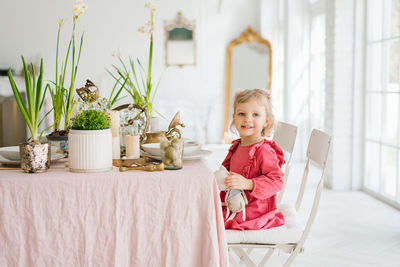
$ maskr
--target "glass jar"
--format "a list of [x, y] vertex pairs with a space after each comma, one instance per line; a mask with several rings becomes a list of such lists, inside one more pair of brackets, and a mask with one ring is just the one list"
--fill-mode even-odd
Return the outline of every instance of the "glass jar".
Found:
[[164, 164], [164, 168], [166, 169], [173, 170], [181, 169], [183, 165], [183, 143], [181, 139], [177, 138], [173, 138], [169, 140], [167, 138], [163, 138], [160, 143], [160, 146], [161, 158]]

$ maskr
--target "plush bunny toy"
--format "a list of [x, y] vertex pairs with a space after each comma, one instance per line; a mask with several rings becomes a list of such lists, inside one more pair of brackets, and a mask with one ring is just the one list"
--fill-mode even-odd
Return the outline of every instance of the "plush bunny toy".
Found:
[[[226, 221], [228, 221], [234, 218], [238, 212], [242, 211], [242, 218], [245, 222], [245, 206], [248, 202], [247, 198], [243, 190], [235, 189], [230, 189], [226, 186], [224, 181], [226, 177], [230, 175], [224, 166], [221, 166], [218, 170], [214, 172], [215, 178], [217, 182], [219, 190], [226, 191], [225, 202], [221, 204], [227, 206]], [[228, 215], [232, 212], [231, 216]]]

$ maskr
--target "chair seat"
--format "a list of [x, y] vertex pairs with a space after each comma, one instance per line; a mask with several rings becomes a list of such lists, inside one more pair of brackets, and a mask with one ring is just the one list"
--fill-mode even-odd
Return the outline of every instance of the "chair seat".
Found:
[[251, 243], [262, 244], [280, 244], [297, 243], [301, 237], [304, 229], [304, 225], [300, 221], [298, 214], [293, 206], [288, 204], [283, 204], [278, 206], [278, 210], [284, 215], [285, 221], [284, 225], [264, 230], [226, 230], [226, 237], [228, 244], [233, 244], [238, 243], [247, 244]]

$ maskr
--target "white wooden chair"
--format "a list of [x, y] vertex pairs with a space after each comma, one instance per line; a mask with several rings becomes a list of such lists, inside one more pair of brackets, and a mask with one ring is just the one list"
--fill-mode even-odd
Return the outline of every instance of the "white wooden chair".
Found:
[[298, 127], [294, 125], [283, 122], [278, 122], [276, 129], [273, 136], [273, 140], [278, 144], [280, 148], [284, 151], [286, 160], [284, 171], [284, 186], [282, 190], [278, 195], [277, 204], [281, 203], [285, 190], [286, 190], [287, 182], [290, 170], [290, 166], [292, 158], [292, 155], [296, 139]]
[[[279, 192], [277, 200], [277, 204], [280, 204], [281, 202], [287, 186], [287, 183], [290, 170], [290, 166], [295, 143], [297, 135], [297, 131], [298, 127], [294, 125], [287, 123], [279, 121], [276, 128], [274, 132], [273, 139], [285, 153], [285, 159], [286, 161], [284, 165], [284, 183], [282, 191]], [[252, 248], [248, 248], [247, 253], [249, 256], [252, 251]]]
[[[331, 137], [324, 132], [314, 129], [311, 134], [306, 155], [307, 159], [297, 199], [294, 207], [290, 205], [281, 205], [277, 208], [284, 214], [285, 220], [285, 225], [265, 230], [247, 230], [243, 231], [237, 230], [226, 230], [226, 236], [228, 244], [230, 263], [234, 266], [240, 266], [231, 253], [233, 252], [240, 258], [240, 262], [248, 266], [264, 266], [276, 249], [280, 249], [291, 254], [284, 264], [285, 267], [290, 265], [298, 254], [304, 250], [303, 245], [308, 235], [315, 218], [319, 203], [324, 181], [324, 173], [331, 141]], [[306, 187], [309, 170], [310, 161], [312, 161], [321, 172], [319, 182], [314, 197], [312, 207], [305, 226], [301, 224], [298, 213]], [[252, 260], [245, 250], [245, 248], [264, 248], [268, 249], [263, 259], [257, 264]]]

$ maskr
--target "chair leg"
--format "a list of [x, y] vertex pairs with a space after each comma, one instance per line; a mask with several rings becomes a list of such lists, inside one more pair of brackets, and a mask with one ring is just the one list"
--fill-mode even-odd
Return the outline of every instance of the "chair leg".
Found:
[[[248, 256], [249, 255], [250, 256], [253, 249], [254, 248], [247, 248], [246, 252]], [[244, 264], [243, 260], [241, 259], [242, 260], [238, 263], [240, 264]]]
[[242, 248], [236, 247], [231, 249], [238, 255], [238, 256], [241, 260], [239, 261], [249, 267], [257, 267], [257, 264], [254, 263]]
[[239, 263], [237, 263], [237, 262], [233, 256], [229, 253], [229, 261], [231, 266], [237, 267], [241, 267]]
[[259, 267], [263, 267], [268, 261], [269, 259], [272, 255], [274, 251], [274, 248], [271, 248], [263, 258], [258, 265]]
[[302, 247], [298, 245], [297, 245], [294, 251], [290, 254], [289, 258], [288, 258], [283, 266], [284, 267], [289, 267], [292, 263], [296, 256], [302, 251]]

